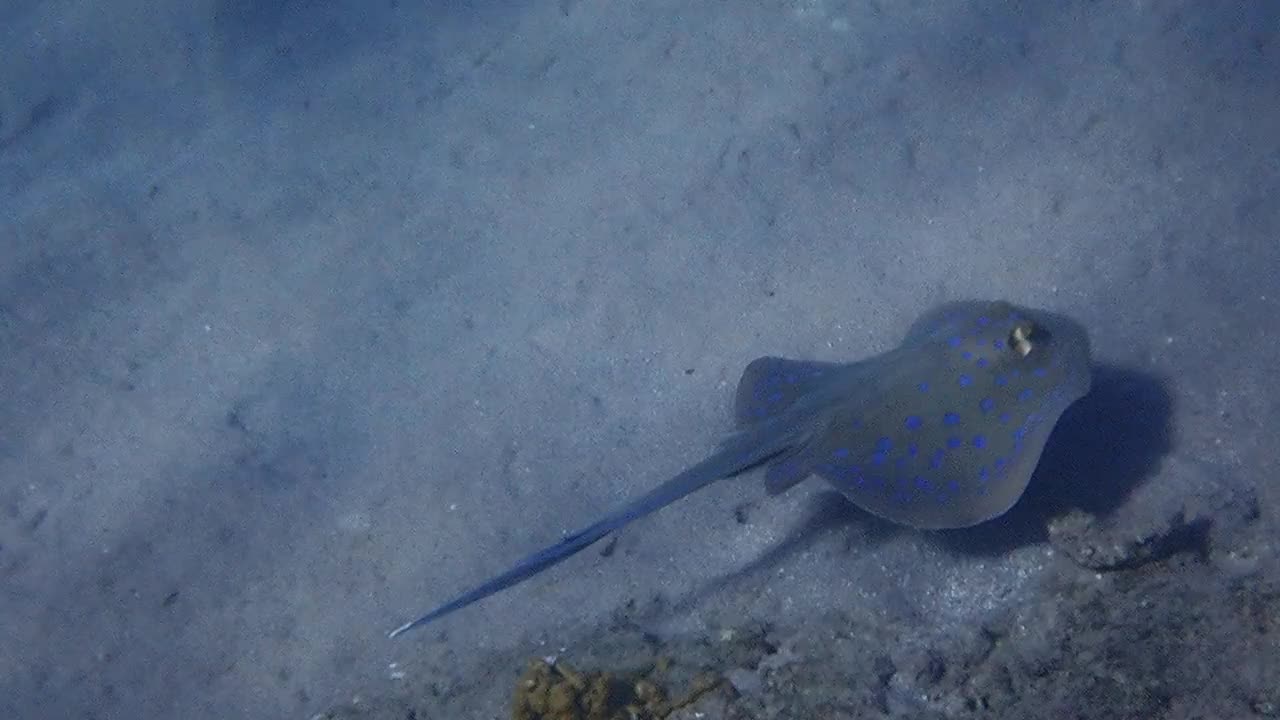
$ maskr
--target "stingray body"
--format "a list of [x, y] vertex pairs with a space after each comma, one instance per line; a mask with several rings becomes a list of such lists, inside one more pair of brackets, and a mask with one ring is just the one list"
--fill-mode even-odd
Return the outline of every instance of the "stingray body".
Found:
[[737, 429], [711, 456], [591, 525], [518, 562], [514, 567], [391, 632], [392, 637], [426, 624], [528, 578], [560, 562], [625, 525], [715, 481], [764, 465], [766, 490], [775, 495], [814, 475], [822, 477], [864, 510], [905, 526], [923, 529], [963, 528], [1003, 515], [1024, 492], [1050, 433], [1063, 411], [1090, 390], [1090, 348], [1085, 328], [1065, 316], [999, 301], [964, 301], [944, 304], [921, 315], [895, 350], [848, 364], [809, 362], [766, 357], [750, 362], [738, 386], [735, 403]]

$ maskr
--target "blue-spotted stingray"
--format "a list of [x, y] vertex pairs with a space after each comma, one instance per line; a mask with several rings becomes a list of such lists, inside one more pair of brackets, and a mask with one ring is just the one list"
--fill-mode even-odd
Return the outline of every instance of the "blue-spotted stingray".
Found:
[[1052, 428], [1066, 409], [1090, 390], [1091, 376], [1090, 346], [1085, 328], [1066, 316], [998, 301], [963, 301], [944, 304], [925, 313], [912, 325], [899, 347], [869, 359], [843, 364], [762, 357], [749, 364], [738, 385], [735, 406], [737, 428], [712, 455], [594, 523], [525, 558], [515, 566], [391, 632], [391, 638], [431, 622], [544, 571], [626, 525], [720, 479], [764, 465], [766, 491], [774, 496], [817, 474], [866, 512], [918, 530], [968, 527], [1003, 515], [1023, 495]]

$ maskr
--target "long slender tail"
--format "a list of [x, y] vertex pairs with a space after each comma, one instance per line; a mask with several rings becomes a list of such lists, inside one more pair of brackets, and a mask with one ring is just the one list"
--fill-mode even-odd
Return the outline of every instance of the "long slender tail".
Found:
[[785, 451], [793, 442], [791, 434], [783, 432], [767, 423], [729, 438], [716, 453], [672, 478], [648, 493], [607, 515], [602, 519], [523, 559], [513, 567], [421, 616], [391, 631], [388, 636], [393, 638], [427, 624], [529, 578], [561, 562], [629, 523], [652, 513], [720, 479], [734, 476], [754, 467]]

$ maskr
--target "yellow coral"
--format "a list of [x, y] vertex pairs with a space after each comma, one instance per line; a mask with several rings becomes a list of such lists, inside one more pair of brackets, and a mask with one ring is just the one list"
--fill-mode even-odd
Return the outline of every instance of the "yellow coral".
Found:
[[[533, 660], [517, 683], [512, 708], [512, 720], [661, 720], [677, 709], [687, 706], [720, 685], [720, 678], [700, 677], [690, 691], [674, 702], [668, 700], [665, 693], [657, 683], [645, 676], [621, 678], [610, 672], [579, 672], [566, 663]], [[658, 671], [665, 669], [667, 663], [660, 661]]]

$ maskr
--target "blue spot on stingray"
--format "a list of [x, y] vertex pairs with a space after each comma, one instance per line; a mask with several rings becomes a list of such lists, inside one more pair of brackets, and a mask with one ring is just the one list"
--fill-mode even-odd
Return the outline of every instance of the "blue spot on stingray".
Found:
[[965, 351], [962, 353], [962, 357], [967, 360], [969, 360], [973, 358], [973, 353], [970, 351]]
[[919, 488], [923, 490], [928, 490], [930, 487], [930, 481], [922, 476], [915, 476], [913, 479], [915, 485]]
[[783, 394], [780, 392], [773, 392], [768, 397], [769, 402], [778, 402], [783, 398]]
[[1002, 351], [1005, 346], [1004, 340], [998, 339], [993, 341], [993, 347], [998, 351]]
[[994, 409], [995, 403], [993, 399], [989, 397], [986, 397], [981, 400], [979, 404], [980, 409], [983, 413], [987, 413]]
[[880, 452], [874, 453], [871, 458], [872, 465], [882, 465], [887, 458], [887, 454]]
[[977, 367], [982, 368], [986, 368], [989, 363], [988, 359], [984, 357], [978, 359], [976, 363]]
[[953, 412], [949, 412], [944, 415], [943, 421], [945, 425], [955, 425], [959, 423], [961, 419], [959, 415]]
[[954, 449], [959, 448], [963, 443], [960, 437], [956, 436], [950, 436], [947, 440], [947, 444], [949, 448]]
[[979, 475], [978, 473], [979, 482], [986, 482], [989, 478], [989, 472], [987, 466], [981, 466], [979, 469]]
[[908, 465], [910, 461], [908, 457], [903, 456], [896, 459], [894, 463], [895, 467], [900, 470], [904, 469]]
[[1007, 461], [1004, 457], [997, 457], [994, 461], [993, 465], [996, 472], [1000, 472], [1005, 468]]
[[914, 457], [918, 454], [919, 446], [915, 443], [911, 443], [908, 445], [907, 452], [908, 456]]
[[798, 381], [798, 377], [793, 373], [786, 375], [786, 382], [790, 384], [794, 384]]
[[1003, 375], [996, 375], [994, 379], [994, 383], [998, 386], [1002, 387], [1008, 384], [1008, 379]]
[[929, 382], [921, 382], [917, 385], [920, 392], [928, 392], [929, 388]]
[[965, 374], [961, 374], [958, 379], [960, 387], [967, 387], [972, 384], [972, 379], [969, 375]]
[[1044, 378], [1047, 374], [1047, 369], [1043, 367], [1038, 367], [1033, 370], [1033, 374], [1037, 377]]
[[1018, 394], [1018, 400], [1024, 402], [1028, 400], [1032, 397], [1034, 393], [1032, 388], [1025, 388]]
[[881, 436], [876, 443], [876, 451], [880, 453], [888, 453], [892, 446], [892, 439], [886, 436]]
[[985, 446], [986, 442], [985, 436], [981, 434], [973, 436], [972, 443], [975, 448], [982, 448]]
[[941, 468], [944, 457], [944, 451], [940, 449], [935, 451], [930, 460], [930, 468], [937, 469]]
[[981, 316], [977, 318], [977, 322], [978, 326], [983, 327], [987, 326], [990, 322], [989, 318], [985, 316]]
[[832, 457], [837, 459], [847, 457], [849, 454], [849, 450], [846, 448], [838, 448], [832, 452]]
[[948, 488], [953, 491], [959, 491], [961, 486], [958, 480], [953, 479], [948, 482]]
[[1003, 424], [1007, 424], [1011, 418], [1009, 412], [1002, 412], [999, 416], [999, 421]]
[[916, 415], [911, 415], [906, 418], [904, 423], [906, 428], [909, 430], [915, 430], [921, 427], [922, 423], [921, 417]]
[[952, 336], [949, 340], [950, 346], [954, 348], [958, 347], [962, 344], [963, 340], [960, 336]]

